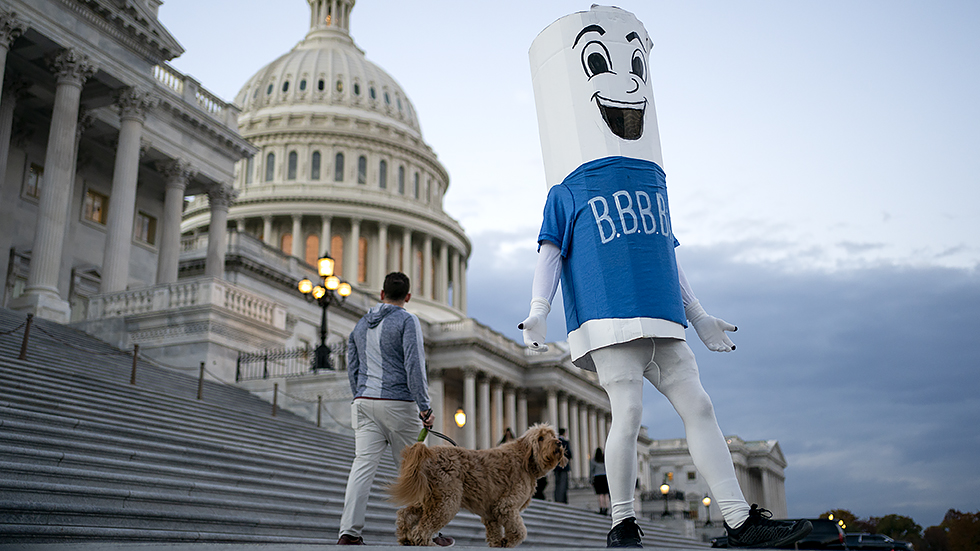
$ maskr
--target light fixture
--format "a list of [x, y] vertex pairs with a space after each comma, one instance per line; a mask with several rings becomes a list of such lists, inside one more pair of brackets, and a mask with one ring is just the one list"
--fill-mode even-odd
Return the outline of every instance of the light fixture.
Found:
[[466, 417], [465, 413], [462, 408], [458, 408], [454, 415], [454, 420], [458, 427], [462, 428], [466, 422]]
[[319, 258], [317, 263], [318, 269], [318, 274], [322, 277], [328, 277], [334, 274], [335, 261], [328, 254], [323, 257]]
[[344, 282], [339, 284], [337, 291], [340, 296], [345, 297], [349, 296], [352, 292], [352, 286], [348, 283]]
[[340, 284], [340, 279], [334, 275], [330, 275], [325, 278], [324, 283], [325, 287], [329, 290], [337, 290]]
[[666, 496], [668, 494], [670, 490], [670, 486], [669, 485], [665, 483], [660, 486], [660, 490], [662, 494], [662, 495]]
[[709, 507], [711, 503], [711, 499], [709, 496], [705, 496], [702, 500], [702, 502], [705, 507]]
[[319, 286], [315, 286], [312, 290], [312, 295], [315, 299], [319, 299], [323, 297], [327, 290], [323, 287], [318, 285]]
[[312, 282], [308, 279], [304, 278], [299, 282], [298, 287], [299, 291], [304, 294], [308, 294], [313, 291], [313, 286]]

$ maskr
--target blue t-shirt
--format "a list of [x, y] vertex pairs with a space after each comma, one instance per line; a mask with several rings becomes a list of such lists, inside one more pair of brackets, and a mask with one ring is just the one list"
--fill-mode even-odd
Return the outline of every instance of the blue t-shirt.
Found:
[[538, 242], [549, 241], [559, 247], [563, 260], [561, 277], [567, 330], [570, 334], [588, 320], [644, 318], [668, 320], [686, 327], [686, 318], [682, 302], [674, 250], [678, 243], [672, 234], [667, 198], [665, 173], [657, 164], [646, 160], [616, 156], [591, 161], [580, 166], [549, 192]]

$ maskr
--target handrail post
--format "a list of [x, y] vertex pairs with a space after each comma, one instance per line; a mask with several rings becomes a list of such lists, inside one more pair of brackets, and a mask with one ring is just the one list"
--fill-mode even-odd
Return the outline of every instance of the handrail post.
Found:
[[277, 410], [278, 388], [278, 383], [274, 383], [274, 387], [272, 411], [272, 416], [277, 416]]
[[139, 353], [139, 345], [134, 343], [133, 356], [132, 369], [131, 374], [130, 385], [136, 385], [137, 362]]
[[26, 360], [26, 356], [29, 338], [30, 329], [31, 327], [34, 315], [32, 313], [28, 313], [26, 318], [24, 334], [21, 348], [19, 356], [19, 360]]
[[317, 395], [317, 415], [316, 417], [317, 421], [317, 428], [321, 427], [322, 405], [322, 395]]
[[205, 362], [201, 361], [200, 364], [200, 372], [198, 384], [197, 395], [197, 399], [200, 400], [202, 399], [203, 389], [205, 370]]

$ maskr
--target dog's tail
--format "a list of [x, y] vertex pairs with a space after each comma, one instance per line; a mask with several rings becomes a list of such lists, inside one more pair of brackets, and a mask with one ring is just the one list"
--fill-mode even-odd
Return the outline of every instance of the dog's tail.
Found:
[[402, 451], [402, 459], [399, 477], [388, 489], [391, 501], [398, 505], [403, 506], [409, 505], [423, 501], [427, 498], [430, 492], [430, 486], [428, 478], [422, 468], [423, 463], [435, 455], [424, 443], [418, 442]]

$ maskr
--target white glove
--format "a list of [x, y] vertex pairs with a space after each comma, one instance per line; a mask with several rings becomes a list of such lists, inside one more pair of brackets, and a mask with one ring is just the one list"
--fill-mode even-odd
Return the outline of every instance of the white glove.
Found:
[[726, 333], [737, 331], [737, 327], [725, 321], [707, 314], [699, 302], [696, 300], [685, 307], [686, 317], [694, 327], [699, 337], [708, 349], [717, 352], [729, 352], [735, 350], [735, 346]]
[[548, 346], [544, 344], [546, 339], [547, 327], [546, 318], [552, 308], [546, 299], [538, 297], [531, 300], [529, 317], [522, 322], [517, 327], [523, 331], [523, 336], [525, 345], [532, 349], [544, 352], [548, 350]]

